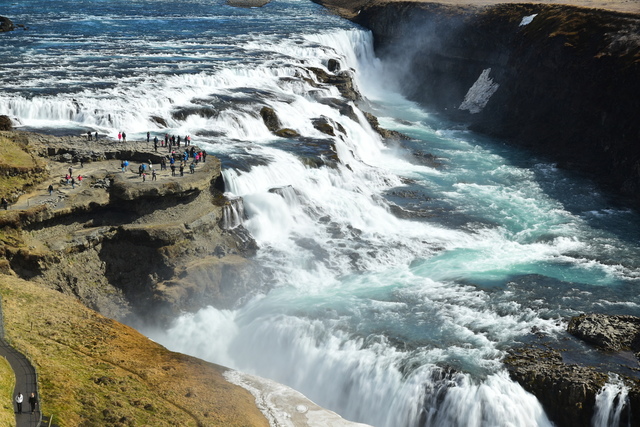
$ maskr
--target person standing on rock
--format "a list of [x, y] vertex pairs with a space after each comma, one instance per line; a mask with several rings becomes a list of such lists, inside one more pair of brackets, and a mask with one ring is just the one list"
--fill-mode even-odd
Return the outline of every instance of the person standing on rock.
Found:
[[88, 141], [91, 141], [92, 139], [92, 135], [91, 131], [88, 131], [87, 133]]
[[74, 178], [72, 177], [71, 176], [71, 181], [72, 189], [75, 189], [75, 182], [76, 182]]
[[96, 131], [94, 135], [95, 142], [96, 141], [98, 141], [98, 132]]
[[28, 400], [28, 401], [30, 405], [30, 409], [32, 414], [35, 412], [37, 405], [37, 399], [35, 395], [36, 394], [32, 392]]
[[122, 135], [122, 142], [125, 143], [126, 143], [126, 134], [123, 130]]
[[152, 172], [152, 181], [157, 181], [157, 174], [155, 169], [153, 169]]
[[118, 142], [121, 142], [122, 137], [122, 133], [120, 132], [119, 131], [117, 138], [118, 138]]
[[8, 210], [8, 200], [4, 197], [3, 196], [0, 202], [1, 205], [4, 210]]
[[183, 175], [184, 177], [184, 162], [181, 162], [180, 165], [179, 169], [180, 173], [181, 178]]
[[48, 187], [48, 191], [50, 196], [52, 196], [54, 189], [53, 185], [51, 183]]
[[23, 396], [20, 392], [16, 395], [15, 400], [17, 408], [17, 412], [18, 414], [22, 414], [22, 410]]
[[150, 141], [150, 132], [147, 132], [147, 143], [151, 142]]

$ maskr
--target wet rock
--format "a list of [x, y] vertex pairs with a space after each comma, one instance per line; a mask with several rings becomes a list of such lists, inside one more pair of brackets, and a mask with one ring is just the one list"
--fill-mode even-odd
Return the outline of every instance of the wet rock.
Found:
[[164, 128], [167, 128], [168, 126], [166, 120], [161, 117], [157, 116], [151, 116], [150, 118], [152, 122], [153, 122], [159, 125]]
[[[620, 425], [626, 425], [640, 416], [640, 381], [637, 374], [639, 361], [629, 361], [629, 358], [615, 358], [613, 354], [610, 363], [604, 366], [584, 363], [566, 362], [573, 359], [570, 353], [548, 347], [543, 348], [531, 346], [510, 350], [504, 361], [511, 377], [539, 399], [550, 419], [560, 427], [579, 427], [591, 424], [596, 408], [596, 395], [608, 381], [610, 370], [615, 369], [618, 376], [628, 389], [626, 409], [622, 412]], [[576, 337], [609, 352], [617, 352], [631, 349], [637, 351], [639, 347], [640, 318], [633, 316], [617, 316], [598, 314], [585, 314], [571, 318], [567, 331]]]
[[287, 138], [295, 138], [300, 136], [300, 134], [296, 131], [292, 129], [287, 128], [283, 128], [276, 131], [275, 134], [280, 137]]
[[333, 59], [329, 59], [327, 64], [327, 68], [330, 72], [334, 73], [340, 70], [341, 66], [340, 67], [340, 63], [338, 60], [331, 58]]
[[329, 123], [327, 118], [323, 117], [315, 119], [311, 120], [314, 127], [314, 128], [321, 132], [331, 136], [335, 136], [335, 132], [333, 126]]
[[606, 374], [596, 372], [594, 368], [565, 364], [559, 351], [533, 348], [513, 349], [504, 361], [511, 377], [539, 399], [549, 418], [559, 426], [566, 427], [581, 427], [590, 425], [594, 413], [595, 397], [598, 392], [605, 384], [608, 378]]
[[275, 111], [271, 108], [266, 106], [261, 108], [260, 113], [261, 116], [265, 125], [269, 131], [274, 132], [280, 129], [281, 125], [278, 117]]
[[637, 353], [640, 352], [640, 318], [633, 316], [623, 316], [600, 314], [585, 314], [571, 318], [567, 331], [574, 336], [588, 343], [595, 345], [603, 350], [615, 352], [623, 350], [631, 350]]
[[11, 31], [15, 29], [15, 27], [13, 23], [10, 19], [6, 17], [0, 16], [0, 32], [4, 32]]
[[411, 138], [399, 132], [382, 128], [379, 125], [378, 119], [372, 113], [364, 112], [365, 117], [372, 128], [385, 139], [402, 140], [407, 140]]

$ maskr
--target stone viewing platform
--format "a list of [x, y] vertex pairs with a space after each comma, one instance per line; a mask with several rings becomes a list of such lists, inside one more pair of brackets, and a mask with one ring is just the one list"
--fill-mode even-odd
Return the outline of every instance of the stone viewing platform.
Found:
[[[31, 177], [32, 184], [8, 194], [7, 210], [0, 210], [0, 227], [8, 227], [12, 230], [0, 245], [0, 271], [27, 279], [33, 279], [47, 286], [78, 297], [84, 304], [113, 318], [125, 321], [132, 317], [151, 322], [166, 322], [178, 313], [196, 310], [207, 304], [228, 308], [239, 298], [250, 292], [251, 256], [257, 247], [243, 226], [225, 224], [225, 210], [233, 208], [232, 202], [225, 198], [219, 159], [209, 155], [191, 171], [192, 156], [186, 162], [181, 176], [179, 166], [185, 146], [173, 147], [178, 157], [174, 174], [169, 165], [169, 149], [142, 141], [117, 142], [106, 138], [90, 141], [84, 136], [59, 137], [14, 131], [0, 133], [8, 145], [10, 140], [23, 157], [32, 156], [20, 167], [4, 166], [6, 176]], [[146, 177], [139, 173], [141, 164], [146, 167]], [[160, 168], [163, 157], [167, 164], [166, 169]], [[203, 151], [194, 145], [194, 152]]]

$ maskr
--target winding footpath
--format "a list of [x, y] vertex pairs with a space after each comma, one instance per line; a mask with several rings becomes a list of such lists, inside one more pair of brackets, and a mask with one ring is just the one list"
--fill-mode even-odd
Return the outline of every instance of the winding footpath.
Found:
[[[41, 423], [42, 415], [39, 409], [39, 399], [35, 413], [30, 413], [30, 406], [28, 402], [29, 397], [33, 392], [38, 397], [37, 380], [37, 376], [34, 368], [25, 356], [16, 350], [7, 343], [4, 338], [4, 323], [1, 306], [2, 302], [0, 297], [0, 356], [6, 358], [14, 372], [16, 381], [14, 392], [12, 398], [12, 404], [16, 413], [16, 427], [26, 427], [39, 426]], [[15, 397], [18, 393], [22, 393], [24, 397], [22, 408], [22, 414], [18, 414], [15, 401]]]

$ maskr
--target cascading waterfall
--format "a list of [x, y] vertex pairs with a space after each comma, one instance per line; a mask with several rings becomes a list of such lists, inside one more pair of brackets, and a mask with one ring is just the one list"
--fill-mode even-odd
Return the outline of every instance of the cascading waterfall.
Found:
[[235, 199], [230, 199], [223, 207], [222, 228], [228, 230], [233, 229], [241, 225], [245, 217], [243, 202], [239, 197]]
[[618, 375], [613, 374], [609, 376], [609, 380], [598, 393], [596, 396], [595, 411], [592, 423], [593, 427], [620, 427], [624, 425], [630, 426], [630, 420], [623, 424], [621, 424], [621, 417], [624, 410], [629, 408], [628, 393], [628, 388]]
[[[640, 314], [640, 303], [634, 288], [640, 276], [637, 215], [629, 210], [612, 208], [590, 184], [562, 174], [554, 166], [439, 120], [394, 92], [395, 82], [384, 64], [373, 55], [371, 34], [302, 0], [275, 1], [260, 9], [238, 9], [210, 2], [157, 0], [150, 9], [122, 0], [113, 0], [96, 9], [96, 2], [58, 1], [56, 10], [82, 17], [80, 24], [44, 12], [48, 4], [33, 0], [27, 9], [19, 2], [9, 5], [17, 23], [25, 19], [48, 30], [3, 35], [0, 47], [8, 71], [0, 76], [6, 94], [0, 100], [0, 113], [14, 117], [24, 128], [82, 134], [91, 129], [112, 136], [125, 129], [130, 140], [152, 134], [192, 135], [194, 142], [221, 159], [229, 203], [224, 209], [223, 228], [245, 227], [260, 246], [254, 261], [267, 273], [255, 283], [259, 295], [234, 310], [203, 309], [180, 317], [168, 331], [149, 331], [149, 335], [169, 348], [287, 384], [346, 418], [380, 427], [550, 425], [538, 401], [509, 378], [500, 362], [507, 349], [526, 340], [533, 329], [552, 338], [563, 330], [562, 318], [596, 306], [613, 313]], [[410, 140], [382, 141], [354, 102], [344, 99], [336, 87], [321, 83], [310, 67], [327, 71], [328, 60], [338, 60], [341, 72], [350, 73], [364, 98], [357, 104], [376, 114], [382, 126], [405, 133]], [[272, 108], [284, 128], [296, 129], [301, 138], [277, 138], [267, 129], [259, 112], [264, 107]], [[315, 128], [318, 121], [331, 125], [334, 136]], [[617, 409], [601, 410], [608, 421]]]

